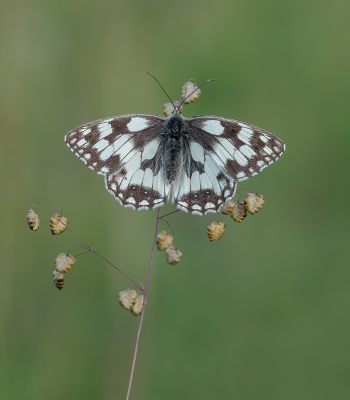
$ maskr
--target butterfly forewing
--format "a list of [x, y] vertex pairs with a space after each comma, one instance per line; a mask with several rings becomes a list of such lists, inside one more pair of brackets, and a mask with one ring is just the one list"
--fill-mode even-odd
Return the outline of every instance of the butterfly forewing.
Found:
[[238, 121], [215, 116], [198, 116], [189, 119], [189, 128], [191, 136], [201, 147], [210, 154], [213, 159], [222, 169], [228, 175], [236, 181], [241, 181], [249, 178], [257, 174], [280, 157], [285, 149], [284, 143], [280, 139], [268, 132], [253, 125]]

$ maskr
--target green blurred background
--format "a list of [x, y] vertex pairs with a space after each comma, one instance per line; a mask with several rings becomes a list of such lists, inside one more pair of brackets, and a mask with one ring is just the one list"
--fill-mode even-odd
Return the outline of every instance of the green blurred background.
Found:
[[[239, 187], [259, 186], [267, 201], [262, 211], [238, 225], [223, 215], [193, 216], [180, 212], [168, 218], [176, 234], [175, 244], [184, 254], [178, 266], [167, 265], [164, 252], [155, 254], [131, 399], [149, 400], [196, 399], [279, 400], [350, 399], [350, 291], [348, 202], [349, 194], [349, 97], [350, 86], [349, 1], [224, 1], [90, 1], [3, 1], [0, 19], [1, 61], [1, 131], [0, 164], [1, 171], [0, 398], [13, 400], [70, 399], [120, 400], [125, 398], [139, 320], [119, 306], [118, 292], [131, 286], [129, 281], [92, 253], [81, 257], [66, 277], [66, 286], [59, 292], [51, 282], [55, 256], [77, 241], [69, 232], [53, 237], [48, 229], [49, 214], [37, 208], [42, 227], [36, 232], [29, 231], [25, 217], [32, 201], [56, 213], [61, 207], [71, 227], [79, 236], [139, 282], [145, 282], [157, 213], [122, 208], [104, 188], [103, 178], [90, 171], [64, 144], [64, 134], [79, 125], [100, 118], [136, 112], [162, 114], [162, 106], [167, 100], [147, 71], [156, 75], [171, 96], [179, 95], [183, 84], [192, 77], [200, 82], [213, 77], [216, 81], [203, 87], [201, 99], [184, 110], [184, 116], [212, 114], [245, 121], [271, 131], [285, 141], [288, 150], [281, 160]], [[226, 235], [218, 242], [210, 243], [206, 236], [206, 225], [216, 219], [227, 223]], [[175, 208], [168, 204], [161, 212], [171, 212]], [[73, 255], [81, 250], [72, 247]]]

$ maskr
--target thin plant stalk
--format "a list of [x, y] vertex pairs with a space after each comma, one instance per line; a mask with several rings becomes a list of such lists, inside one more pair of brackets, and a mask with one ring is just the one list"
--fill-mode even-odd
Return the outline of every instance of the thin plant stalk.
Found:
[[130, 377], [128, 389], [126, 399], [127, 400], [129, 399], [133, 377], [137, 354], [140, 335], [143, 321], [145, 307], [146, 301], [146, 297], [149, 280], [152, 263], [153, 255], [157, 237], [159, 221], [162, 217], [159, 218], [159, 214], [160, 208], [158, 208], [157, 213], [155, 234], [152, 248], [151, 253], [150, 260], [147, 277], [146, 284], [144, 288], [145, 289], [142, 289], [144, 295], [142, 312], [141, 313], [141, 317], [138, 331], [137, 335], [135, 348], [133, 360]]

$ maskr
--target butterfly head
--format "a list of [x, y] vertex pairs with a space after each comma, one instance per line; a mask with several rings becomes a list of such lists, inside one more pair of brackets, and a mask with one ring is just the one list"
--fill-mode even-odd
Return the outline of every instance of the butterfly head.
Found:
[[172, 111], [172, 115], [182, 115], [183, 108], [179, 101], [175, 101], [177, 102], [174, 102], [174, 110]]

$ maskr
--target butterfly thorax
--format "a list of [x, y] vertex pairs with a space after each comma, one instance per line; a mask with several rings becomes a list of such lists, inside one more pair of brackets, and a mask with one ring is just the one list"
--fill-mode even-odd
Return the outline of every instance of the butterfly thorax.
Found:
[[185, 118], [178, 112], [174, 112], [171, 116], [166, 119], [166, 123], [164, 129], [165, 138], [164, 155], [164, 162], [163, 166], [164, 170], [164, 173], [169, 184], [173, 183], [179, 175], [182, 168], [183, 159], [182, 154], [184, 135], [185, 131], [184, 130], [186, 123]]

